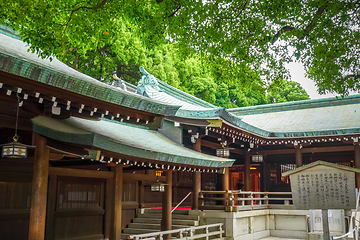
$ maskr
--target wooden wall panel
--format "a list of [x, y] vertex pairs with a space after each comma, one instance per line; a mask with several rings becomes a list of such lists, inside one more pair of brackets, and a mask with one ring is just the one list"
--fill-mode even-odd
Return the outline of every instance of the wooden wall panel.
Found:
[[29, 226], [30, 211], [31, 193], [31, 175], [27, 174], [18, 173], [10, 172], [0, 172], [0, 239], [22, 240], [28, 238]]
[[10, 219], [4, 220], [0, 220], [0, 239], [5, 240], [21, 240], [28, 239], [29, 225], [30, 212], [29, 211], [27, 219], [18, 219], [8, 220]]
[[47, 235], [47, 239], [81, 239], [103, 239], [105, 231], [104, 229], [105, 199], [105, 179], [84, 178], [64, 177], [56, 177], [57, 185], [56, 183], [57, 188], [55, 196], [56, 199], [52, 199], [48, 202], [55, 206], [53, 226], [46, 226], [51, 229], [51, 236]]
[[124, 229], [132, 220], [133, 219], [136, 217], [136, 209], [123, 209], [122, 211], [122, 215], [121, 228]]
[[101, 237], [98, 239], [103, 239], [103, 215], [96, 216], [82, 216], [60, 217], [55, 218], [55, 224], [54, 229], [55, 239], [72, 239], [78, 237], [88, 237], [92, 237], [96, 236]]

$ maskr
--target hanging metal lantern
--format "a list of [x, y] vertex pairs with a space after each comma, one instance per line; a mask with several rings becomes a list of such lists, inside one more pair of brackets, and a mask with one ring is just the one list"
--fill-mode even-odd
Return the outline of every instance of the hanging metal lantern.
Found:
[[27, 147], [32, 147], [27, 145], [19, 143], [18, 141], [18, 137], [14, 135], [13, 139], [14, 141], [10, 143], [4, 144], [2, 146], [2, 151], [1, 156], [5, 158], [26, 158], [27, 156]]
[[165, 190], [165, 185], [168, 185], [160, 182], [156, 182], [156, 183], [151, 184], [151, 191], [154, 192], [164, 192]]
[[216, 149], [216, 154], [218, 157], [227, 158], [230, 156], [230, 150], [229, 148], [221, 147], [223, 148]]
[[252, 161], [255, 162], [263, 162], [263, 155], [256, 154], [258, 155], [252, 155]]
[[19, 107], [20, 101], [18, 97], [17, 113], [16, 117], [15, 134], [13, 138], [13, 142], [1, 145], [0, 146], [2, 146], [2, 150], [1, 155], [3, 158], [26, 158], [27, 156], [27, 148], [34, 148], [35, 146], [26, 145], [18, 142], [19, 135], [18, 137], [17, 133], [18, 121]]
[[163, 171], [155, 171], [156, 176], [157, 178], [157, 182], [152, 184], [151, 185], [151, 191], [154, 192], [164, 192], [165, 190], [165, 185], [169, 185], [164, 183], [159, 182], [159, 179], [158, 179], [161, 175]]

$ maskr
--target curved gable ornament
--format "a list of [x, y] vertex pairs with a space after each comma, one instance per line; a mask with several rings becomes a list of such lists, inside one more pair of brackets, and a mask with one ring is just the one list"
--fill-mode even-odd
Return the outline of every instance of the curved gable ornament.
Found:
[[153, 89], [151, 90], [161, 91], [157, 80], [154, 76], [146, 71], [143, 66], [140, 66], [139, 69], [140, 71], [143, 75], [141, 79], [139, 81], [137, 85], [137, 88], [136, 93], [146, 96], [148, 95], [146, 90], [147, 90], [148, 87], [152, 87]]

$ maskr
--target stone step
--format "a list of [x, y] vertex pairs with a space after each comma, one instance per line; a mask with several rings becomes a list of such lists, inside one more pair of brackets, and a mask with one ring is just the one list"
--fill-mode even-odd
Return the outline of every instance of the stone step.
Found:
[[[172, 219], [190, 220], [198, 220], [198, 216], [196, 215], [188, 215], [176, 214], [172, 214]], [[160, 214], [146, 213], [146, 212], [143, 214], [139, 214], [138, 217], [145, 218], [161, 219], [162, 217], [162, 215]]]
[[[144, 209], [144, 213], [162, 214], [160, 213], [162, 213], [162, 209]], [[176, 214], [181, 215], [189, 215], [189, 211], [187, 210], [175, 210], [172, 214], [172, 215]]]
[[159, 230], [151, 229], [140, 229], [130, 228], [126, 228], [122, 231], [124, 232], [122, 233], [135, 235], [140, 234], [142, 234], [155, 232], [159, 232]]
[[[161, 230], [161, 228], [160, 224], [141, 223], [130, 223], [128, 224], [128, 228], [144, 229], [142, 228], [148, 229]], [[176, 229], [185, 228], [191, 227], [187, 225], [172, 225], [172, 229]]]
[[[172, 224], [177, 225], [195, 226], [198, 226], [199, 224], [197, 220], [188, 220], [176, 219], [172, 219]], [[137, 218], [133, 219], [133, 223], [144, 223], [159, 224], [160, 226], [161, 220], [161, 219], [142, 218], [141, 219], [141, 215], [139, 215], [139, 218]]]

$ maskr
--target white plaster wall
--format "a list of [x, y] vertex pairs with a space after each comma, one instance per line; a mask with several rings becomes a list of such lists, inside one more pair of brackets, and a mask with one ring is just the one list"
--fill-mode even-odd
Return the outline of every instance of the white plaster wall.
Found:
[[225, 235], [226, 239], [233, 240], [255, 240], [271, 236], [278, 237], [286, 237], [302, 239], [306, 239], [307, 235], [307, 229], [306, 216], [309, 215], [309, 211], [303, 210], [290, 210], [268, 209], [261, 210], [254, 210], [238, 212], [205, 211], [204, 211], [199, 214], [200, 220], [200, 225], [204, 224], [223, 223], [224, 225]]

